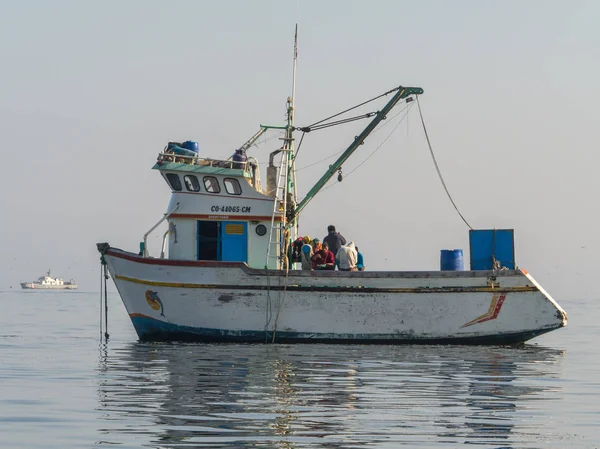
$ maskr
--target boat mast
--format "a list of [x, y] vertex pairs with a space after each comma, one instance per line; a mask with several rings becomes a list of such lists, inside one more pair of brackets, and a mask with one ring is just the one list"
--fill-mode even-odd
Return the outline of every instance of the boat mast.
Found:
[[[385, 119], [390, 110], [402, 99], [414, 94], [419, 95], [423, 93], [423, 89], [418, 87], [403, 87], [401, 86], [387, 93], [396, 92], [387, 104], [379, 111], [378, 111], [373, 119], [360, 135], [356, 137], [352, 143], [337, 160], [333, 163], [319, 180], [310, 190], [304, 198], [298, 204], [295, 210], [295, 215], [294, 219], [297, 224], [297, 217], [310, 201], [325, 185], [329, 181], [336, 171], [340, 170], [343, 164], [365, 140], [380, 122]], [[291, 226], [292, 222], [287, 225]]]
[[[277, 245], [278, 251], [277, 257], [279, 266], [285, 266], [288, 270], [290, 262], [287, 258], [288, 243], [296, 239], [298, 231], [298, 224], [294, 217], [297, 193], [296, 188], [294, 162], [295, 158], [293, 133], [294, 129], [294, 110], [297, 52], [297, 25], [296, 23], [294, 46], [292, 89], [291, 95], [287, 97], [286, 108], [287, 122], [285, 126], [271, 126], [261, 125], [262, 129], [284, 129], [283, 144], [281, 148], [271, 153], [267, 174], [267, 195], [274, 195], [274, 207], [271, 222], [271, 231], [266, 258], [265, 268], [269, 267], [269, 262], [271, 258], [271, 245]], [[277, 169], [273, 163], [273, 157], [282, 152], [280, 165]], [[275, 216], [282, 212], [281, 222], [275, 226]], [[273, 181], [270, 188], [269, 179], [277, 178], [277, 182]]]

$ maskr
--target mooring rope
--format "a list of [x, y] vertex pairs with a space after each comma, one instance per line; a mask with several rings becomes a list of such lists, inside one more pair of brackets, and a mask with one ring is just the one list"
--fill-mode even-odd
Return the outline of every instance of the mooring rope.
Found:
[[268, 343], [268, 326], [270, 323], [272, 318], [271, 299], [270, 294], [271, 290], [270, 279], [270, 275], [269, 270], [267, 265], [264, 266], [267, 271], [267, 305], [265, 313], [266, 313], [265, 320], [265, 328], [264, 326], [265, 334], [265, 343]]
[[[279, 317], [286, 297], [288, 283], [289, 267], [289, 260], [286, 261], [286, 271], [284, 288], [282, 298], [278, 308], [273, 330], [272, 340], [271, 343], [275, 343], [276, 334]], [[287, 252], [285, 256], [287, 260], [287, 257]]]
[[105, 317], [105, 326], [104, 331], [105, 329], [104, 336], [106, 341], [108, 341], [109, 337], [108, 330], [108, 310], [107, 289], [107, 280], [109, 277], [107, 273], [107, 267], [108, 266], [104, 265], [104, 295]]
[[438, 176], [447, 195], [450, 201], [458, 214], [463, 221], [469, 228], [469, 229], [474, 230], [464, 217], [458, 208], [451, 195], [447, 187], [439, 167], [431, 145], [419, 102], [419, 97], [420, 96], [416, 95], [416, 99], [423, 128], [431, 156], [437, 172]]
[[100, 341], [102, 341], [103, 335], [103, 318], [102, 309], [103, 303], [102, 305], [103, 297], [103, 267], [101, 264], [100, 275], [100, 291], [99, 316], [100, 320], [99, 324], [100, 334]]

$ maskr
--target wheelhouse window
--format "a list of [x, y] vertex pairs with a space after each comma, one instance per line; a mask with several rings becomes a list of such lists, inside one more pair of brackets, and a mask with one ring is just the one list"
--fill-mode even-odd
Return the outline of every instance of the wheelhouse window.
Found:
[[242, 192], [241, 187], [238, 180], [233, 178], [225, 178], [224, 181], [225, 189], [229, 195], [240, 195]]
[[167, 179], [169, 184], [173, 190], [177, 191], [181, 191], [182, 190], [182, 186], [181, 181], [178, 175], [174, 173], [167, 173], [166, 176]]
[[215, 177], [211, 176], [205, 176], [203, 179], [204, 185], [207, 192], [212, 193], [219, 193], [220, 191], [220, 186], [217, 179]]
[[200, 191], [200, 185], [198, 180], [196, 176], [192, 175], [185, 175], [184, 178], [184, 182], [187, 190], [192, 192], [196, 192]]

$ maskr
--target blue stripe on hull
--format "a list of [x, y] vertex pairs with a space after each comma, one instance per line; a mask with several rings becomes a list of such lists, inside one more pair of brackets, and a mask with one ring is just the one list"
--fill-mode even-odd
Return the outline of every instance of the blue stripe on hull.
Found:
[[[347, 344], [452, 344], [475, 345], [504, 345], [521, 343], [559, 327], [557, 327], [512, 333], [474, 337], [430, 338], [423, 337], [417, 338], [413, 335], [391, 334], [339, 334], [287, 332], [277, 332], [275, 342], [280, 343], [314, 343]], [[271, 342], [272, 338], [271, 331], [266, 336], [265, 331], [239, 331], [183, 326], [164, 322], [147, 317], [133, 316], [132, 321], [139, 338], [143, 341], [169, 341], [258, 343]]]

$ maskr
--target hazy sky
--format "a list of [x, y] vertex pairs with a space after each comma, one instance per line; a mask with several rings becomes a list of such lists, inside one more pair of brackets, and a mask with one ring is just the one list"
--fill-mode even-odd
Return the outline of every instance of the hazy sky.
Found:
[[[3, 149], [0, 203], [2, 214], [0, 289], [18, 288], [18, 281], [35, 279], [50, 267], [56, 275], [75, 278], [84, 290], [96, 290], [99, 282], [97, 241], [137, 252], [142, 235], [164, 214], [170, 193], [158, 172], [150, 170], [157, 154], [169, 140], [198, 140], [202, 155], [224, 159], [257, 130], [260, 123], [283, 124], [286, 98], [290, 93], [294, 22], [299, 21], [299, 51], [296, 99], [296, 125], [306, 125], [399, 85], [421, 86], [425, 91], [420, 101], [437, 159], [456, 203], [474, 228], [515, 228], [517, 264], [529, 270], [558, 301], [594, 295], [600, 245], [598, 204], [600, 111], [596, 103], [600, 93], [600, 2], [588, 1], [214, 1], [0, 1], [0, 131]], [[301, 221], [301, 233], [322, 238], [330, 222], [361, 247], [368, 269], [438, 270], [440, 248], [468, 248], [468, 229], [453, 209], [437, 179], [415, 107], [386, 143], [351, 176], [320, 194], [306, 210]], [[297, 165], [302, 168], [344, 149], [361, 129], [351, 126], [307, 135]], [[343, 167], [346, 174], [362, 163], [396, 126], [392, 123], [370, 139]], [[301, 197], [334, 158], [298, 172]], [[262, 163], [279, 141], [271, 140], [250, 151]], [[161, 231], [150, 240], [150, 250], [157, 254]]]

